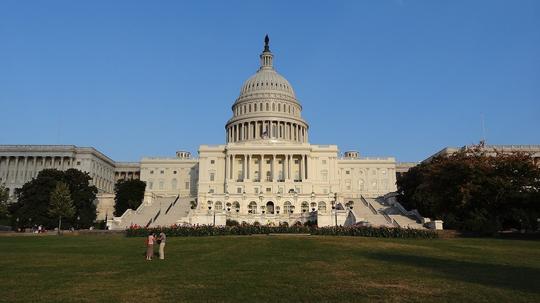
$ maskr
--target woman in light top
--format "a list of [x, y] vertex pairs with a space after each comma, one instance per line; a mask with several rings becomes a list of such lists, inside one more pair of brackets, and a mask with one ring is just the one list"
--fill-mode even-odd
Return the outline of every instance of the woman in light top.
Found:
[[149, 233], [146, 243], [147, 245], [146, 260], [152, 260], [152, 255], [153, 257], [154, 251], [153, 247], [155, 240], [154, 235], [151, 233]]

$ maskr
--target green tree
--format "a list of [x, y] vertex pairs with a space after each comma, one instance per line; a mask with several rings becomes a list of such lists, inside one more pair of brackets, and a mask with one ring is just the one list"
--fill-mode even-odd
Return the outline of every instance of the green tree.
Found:
[[2, 222], [5, 220], [9, 219], [8, 203], [9, 193], [8, 189], [4, 186], [5, 185], [0, 184], [0, 222]]
[[93, 225], [93, 224], [96, 219], [96, 195], [98, 191], [95, 186], [90, 185], [91, 178], [88, 173], [82, 172], [76, 169], [69, 169], [64, 172], [63, 181], [68, 185], [74, 205], [76, 209], [76, 213], [74, 217], [66, 221], [71, 225], [74, 226], [76, 225], [81, 228], [88, 228]]
[[89, 183], [91, 179], [88, 173], [73, 169], [69, 169], [65, 171], [61, 171], [54, 169], [46, 169], [39, 172], [38, 176], [25, 184], [17, 192], [18, 196], [17, 203], [10, 205], [10, 212], [12, 215], [12, 226], [14, 218], [19, 218], [19, 224], [23, 226], [31, 222], [37, 224], [50, 228], [56, 226], [56, 218], [51, 217], [48, 212], [49, 202], [49, 198], [57, 183], [62, 182], [68, 186], [76, 211], [75, 215], [71, 218], [65, 218], [64, 223], [65, 226], [75, 226], [77, 217], [80, 217], [80, 227], [86, 228], [92, 225], [96, 217], [96, 208], [95, 204], [97, 188]]
[[444, 220], [446, 227], [456, 229], [491, 233], [504, 228], [520, 228], [537, 229], [537, 219], [540, 215], [540, 203], [539, 199], [540, 183], [540, 169], [534, 164], [530, 155], [522, 153], [508, 153], [496, 152], [488, 155], [481, 145], [461, 150], [447, 157], [437, 157], [428, 163], [423, 163], [411, 169], [397, 181], [400, 202], [406, 207], [412, 209], [418, 209], [424, 216]]
[[49, 215], [58, 218], [58, 232], [60, 235], [61, 229], [62, 217], [67, 218], [72, 218], [75, 214], [76, 210], [73, 203], [68, 185], [63, 182], [58, 182], [55, 188], [52, 192], [50, 197], [50, 201], [48, 211]]
[[115, 207], [114, 216], [120, 216], [128, 209], [137, 209], [142, 202], [144, 197], [145, 187], [146, 189], [146, 183], [140, 180], [119, 180], [115, 185]]

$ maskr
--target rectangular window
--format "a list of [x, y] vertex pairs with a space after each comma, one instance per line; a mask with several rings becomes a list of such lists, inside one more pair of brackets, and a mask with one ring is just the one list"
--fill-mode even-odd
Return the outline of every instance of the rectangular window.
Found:
[[272, 189], [269, 187], [267, 187], [266, 190], [267, 193], [271, 193]]
[[212, 188], [210, 188], [209, 191], [209, 193], [214, 193], [214, 189]]
[[154, 174], [154, 171], [152, 170], [151, 169], [150, 174]]
[[210, 162], [211, 164], [215, 164], [215, 160], [211, 160]]
[[173, 170], [173, 174], [177, 174], [177, 173], [176, 169], [174, 172]]
[[215, 173], [210, 173], [210, 181], [214, 181], [215, 177]]
[[162, 170], [161, 169], [160, 174], [164, 174], [164, 170]]
[[159, 184], [159, 189], [162, 190], [164, 186], [164, 182], [162, 181], [160, 181]]
[[347, 169], [346, 174], [349, 175], [350, 173], [349, 169], [348, 171]]
[[237, 188], [237, 193], [240, 194], [242, 193], [242, 188], [240, 187]]
[[185, 182], [185, 189], [189, 189], [189, 182]]
[[260, 188], [256, 187], [254, 189], [255, 194], [258, 194], [259, 193], [259, 189]]
[[81, 162], [79, 161], [78, 160], [76, 165], [81, 165]]
[[326, 160], [322, 160], [322, 164], [324, 165], [328, 162]]

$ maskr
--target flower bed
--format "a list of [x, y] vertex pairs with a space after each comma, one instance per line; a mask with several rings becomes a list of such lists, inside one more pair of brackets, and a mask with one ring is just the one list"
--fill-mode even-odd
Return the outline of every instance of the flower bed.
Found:
[[150, 233], [158, 233], [162, 231], [168, 236], [193, 237], [212, 236], [235, 235], [275, 234], [288, 234], [286, 233], [334, 236], [356, 236], [371, 237], [394, 238], [421, 238], [426, 239], [437, 238], [437, 233], [430, 230], [424, 230], [380, 227], [362, 227], [358, 226], [344, 227], [322, 227], [296, 226], [275, 226], [253, 225], [223, 226], [211, 226], [207, 225], [189, 226], [178, 226], [174, 225], [169, 227], [145, 228], [134, 226], [126, 230], [127, 237], [142, 237], [146, 236]]

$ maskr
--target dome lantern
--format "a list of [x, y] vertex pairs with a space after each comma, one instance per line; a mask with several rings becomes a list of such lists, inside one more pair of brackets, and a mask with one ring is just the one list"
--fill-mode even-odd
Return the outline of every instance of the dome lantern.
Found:
[[263, 52], [260, 56], [261, 60], [261, 65], [260, 69], [273, 69], [273, 56], [269, 48], [269, 38], [267, 34], [265, 37], [265, 44]]

